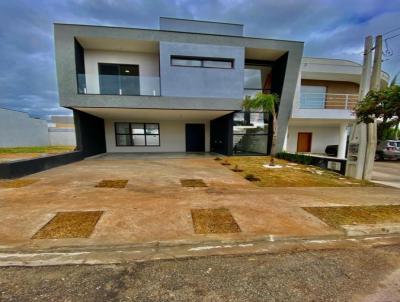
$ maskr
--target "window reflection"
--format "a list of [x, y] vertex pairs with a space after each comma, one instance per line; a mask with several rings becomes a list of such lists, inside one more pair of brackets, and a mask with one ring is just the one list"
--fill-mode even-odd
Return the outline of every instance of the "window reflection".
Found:
[[268, 146], [268, 129], [269, 125], [268, 120], [268, 114], [261, 112], [240, 112], [234, 114], [233, 139], [233, 150], [235, 154], [267, 154]]

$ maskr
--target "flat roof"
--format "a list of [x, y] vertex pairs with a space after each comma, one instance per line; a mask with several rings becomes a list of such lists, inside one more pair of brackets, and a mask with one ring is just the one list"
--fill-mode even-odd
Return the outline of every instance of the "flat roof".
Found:
[[[304, 44], [303, 41], [294, 40], [290, 40], [271, 38], [264, 38], [248, 36], [238, 36], [232, 35], [214, 34], [203, 33], [189, 32], [180, 31], [166, 30], [156, 29], [150, 28], [128, 27], [120, 26], [104, 25], [82, 24], [67, 23], [59, 22], [54, 22], [53, 25], [70, 26], [79, 26], [84, 27], [103, 28], [114, 29], [135, 30], [139, 30], [151, 32], [164, 32], [179, 33], [193, 35], [202, 35], [217, 36], [230, 37], [240, 39], [249, 39], [269, 41], [278, 41], [294, 43], [299, 43]], [[208, 22], [207, 20], [203, 22]]]

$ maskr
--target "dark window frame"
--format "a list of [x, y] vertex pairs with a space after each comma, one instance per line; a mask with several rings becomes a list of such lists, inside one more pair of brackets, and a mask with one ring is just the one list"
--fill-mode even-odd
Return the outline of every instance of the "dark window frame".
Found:
[[[160, 125], [159, 123], [151, 122], [147, 123], [141, 122], [114, 122], [115, 143], [117, 147], [160, 147], [161, 145], [161, 140]], [[144, 133], [142, 134], [133, 134], [132, 131], [132, 124], [142, 124], [143, 126]], [[133, 135], [140, 136], [144, 136], [144, 140], [145, 144], [143, 145], [134, 145], [133, 142], [132, 137]], [[158, 133], [159, 134], [147, 134], [146, 131], [146, 125], [157, 125]], [[118, 133], [117, 131], [118, 127], [116, 126], [119, 124], [128, 124], [129, 128], [129, 133]], [[147, 136], [158, 136], [158, 145], [148, 145], [147, 142]], [[127, 145], [120, 145], [118, 142], [118, 136], [128, 136], [129, 138], [129, 144]]]
[[[136, 96], [140, 96], [140, 65], [138, 64], [133, 64], [113, 63], [107, 63], [99, 62], [97, 63], [98, 71], [99, 91], [101, 95], [119, 95]], [[137, 66], [137, 73], [136, 77], [138, 78], [138, 83], [139, 89], [138, 94], [123, 94], [116, 93], [118, 94], [112, 93], [102, 93], [101, 90], [101, 82], [100, 75], [101, 77], [100, 71], [101, 65], [116, 66], [118, 66], [118, 75], [116, 75], [118, 78], [118, 91], [122, 90], [121, 79], [122, 74], [121, 73], [121, 66], [128, 66], [132, 67], [133, 66]]]
[[[227, 70], [236, 68], [234, 62], [236, 61], [232, 58], [226, 58], [206, 57], [189, 56], [175, 55], [171, 55], [170, 58], [170, 65], [176, 67], [181, 67], [198, 68], [202, 68], [223, 69], [227, 69]], [[221, 67], [203, 66], [205, 61], [224, 62], [230, 63], [232, 65], [229, 68]], [[175, 64], [174, 65], [173, 60], [191, 60], [200, 61], [201, 65], [202, 66], [197, 66], [183, 65]]]

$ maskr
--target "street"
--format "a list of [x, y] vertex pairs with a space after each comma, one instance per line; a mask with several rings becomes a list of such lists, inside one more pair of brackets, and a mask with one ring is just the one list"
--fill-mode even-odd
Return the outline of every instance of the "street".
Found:
[[229, 256], [216, 256], [204, 258], [155, 261], [132, 264], [110, 265], [87, 265], [28, 267], [9, 267], [0, 269], [0, 301], [7, 301], [143, 301], [371, 301], [400, 301], [400, 245], [361, 249], [340, 249], [257, 255]]
[[386, 185], [395, 187], [400, 188], [400, 161], [376, 161], [374, 167], [374, 169], [372, 177], [372, 181]]

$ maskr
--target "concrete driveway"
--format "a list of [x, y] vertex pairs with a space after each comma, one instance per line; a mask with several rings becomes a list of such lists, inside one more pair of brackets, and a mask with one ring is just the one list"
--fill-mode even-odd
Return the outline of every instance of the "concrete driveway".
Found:
[[[301, 208], [305, 206], [393, 204], [399, 204], [399, 190], [384, 187], [338, 188], [260, 188], [209, 157], [169, 158], [142, 158], [135, 160], [129, 157], [106, 156], [87, 160], [52, 169], [25, 178], [38, 179], [36, 183], [20, 188], [0, 188], [0, 248], [36, 247], [43, 248], [58, 246], [99, 246], [150, 243], [159, 242], [175, 244], [180, 243], [205, 242], [212, 240], [240, 240], [252, 238], [277, 238], [336, 235], [342, 232], [330, 227]], [[65, 239], [31, 239], [35, 233], [60, 211], [104, 211], [93, 232], [89, 238]], [[240, 227], [241, 233], [219, 234], [195, 234], [192, 222], [191, 209], [217, 208], [228, 208]], [[94, 187], [98, 182], [105, 179], [128, 179], [128, 185], [122, 189]], [[201, 178], [209, 186], [205, 188], [192, 188], [182, 187], [179, 181], [184, 178]]]
[[399, 188], [400, 188], [400, 161], [376, 161], [374, 167], [373, 176], [372, 174], [372, 179], [374, 182], [394, 187]]

